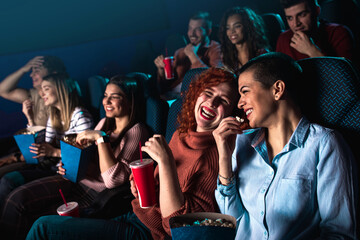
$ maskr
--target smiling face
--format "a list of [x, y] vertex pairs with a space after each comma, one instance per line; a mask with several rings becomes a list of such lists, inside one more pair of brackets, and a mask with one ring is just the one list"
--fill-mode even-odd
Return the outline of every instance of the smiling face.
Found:
[[45, 80], [43, 80], [41, 84], [41, 90], [40, 94], [44, 101], [45, 106], [53, 106], [58, 108], [59, 110], [60, 108], [60, 104], [58, 100], [56, 87], [55, 86], [52, 82]]
[[226, 29], [226, 33], [228, 38], [232, 44], [240, 44], [244, 42], [245, 41], [243, 31], [243, 27], [242, 23], [241, 18], [238, 14], [234, 14], [236, 15], [229, 16], [227, 20]]
[[195, 46], [200, 44], [201, 43], [205, 42], [205, 41], [207, 37], [207, 32], [205, 28], [204, 27], [204, 21], [206, 20], [201, 19], [195, 20], [191, 19], [189, 22], [187, 34], [191, 44]]
[[41, 86], [42, 80], [43, 82], [43, 77], [47, 76], [48, 74], [48, 70], [42, 66], [35, 68], [33, 68], [31, 73], [30, 76], [32, 78], [33, 82], [33, 87], [36, 88], [40, 88]]
[[307, 33], [309, 33], [313, 31], [313, 29], [316, 25], [316, 16], [313, 16], [314, 14], [305, 2], [303, 2], [284, 9], [286, 19], [290, 29], [293, 31], [291, 32], [301, 31]]
[[276, 104], [275, 104], [273, 88], [266, 89], [260, 82], [255, 80], [253, 75], [253, 71], [246, 71], [241, 73], [238, 80], [239, 87], [240, 99], [238, 103], [238, 108], [243, 109], [249, 122], [250, 128], [265, 127], [269, 126], [269, 121], [271, 117], [276, 111]]
[[205, 89], [199, 96], [197, 99], [194, 110], [196, 123], [197, 124], [196, 131], [199, 132], [203, 132], [215, 129], [223, 118], [229, 116], [232, 112], [236, 102], [237, 95], [231, 87], [230, 83], [225, 82], [213, 87]]
[[103, 105], [106, 113], [106, 117], [111, 118], [121, 117], [126, 116], [130, 114], [130, 106], [129, 108], [130, 103], [127, 100], [124, 93], [118, 85], [109, 83], [106, 87], [103, 99]]

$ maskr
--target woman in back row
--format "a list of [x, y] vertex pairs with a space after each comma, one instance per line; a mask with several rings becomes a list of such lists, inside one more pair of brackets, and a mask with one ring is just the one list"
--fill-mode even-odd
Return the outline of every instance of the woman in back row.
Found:
[[221, 43], [222, 56], [223, 64], [230, 69], [235, 72], [243, 65], [254, 57], [262, 54], [268, 52], [270, 48], [268, 40], [265, 33], [265, 26], [261, 16], [257, 15], [252, 9], [245, 7], [234, 7], [227, 10], [223, 16], [220, 24], [219, 35], [219, 39]]

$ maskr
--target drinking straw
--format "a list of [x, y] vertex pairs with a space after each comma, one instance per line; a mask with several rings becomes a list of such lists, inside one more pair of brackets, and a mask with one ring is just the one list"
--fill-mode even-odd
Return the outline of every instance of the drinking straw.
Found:
[[169, 56], [168, 55], [168, 51], [166, 47], [165, 49], [165, 57]]
[[143, 160], [141, 148], [141, 140], [139, 143], [140, 157], [141, 162], [143, 162]]
[[62, 197], [66, 207], [68, 206], [64, 196], [61, 189], [59, 189], [59, 191]]

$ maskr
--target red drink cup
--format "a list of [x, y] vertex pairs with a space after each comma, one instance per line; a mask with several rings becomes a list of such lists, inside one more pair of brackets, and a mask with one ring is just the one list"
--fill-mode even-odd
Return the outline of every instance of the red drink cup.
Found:
[[68, 205], [67, 206], [64, 204], [57, 208], [57, 213], [61, 216], [66, 216], [79, 217], [79, 207], [77, 202], [70, 202], [66, 204]]
[[154, 206], [156, 203], [156, 195], [155, 190], [154, 173], [153, 160], [151, 159], [143, 159], [142, 161], [140, 160], [135, 161], [129, 164], [132, 171], [135, 183], [138, 191], [140, 206], [142, 208], [148, 208]]
[[163, 61], [165, 64], [165, 69], [164, 67], [165, 73], [165, 78], [168, 79], [172, 79], [174, 78], [173, 65], [172, 67], [174, 59], [173, 56], [169, 56], [171, 57], [165, 57]]

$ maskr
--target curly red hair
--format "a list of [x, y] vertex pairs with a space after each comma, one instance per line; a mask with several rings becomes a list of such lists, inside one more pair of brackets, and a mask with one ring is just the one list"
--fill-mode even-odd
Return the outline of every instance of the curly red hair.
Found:
[[237, 92], [237, 83], [235, 74], [223, 68], [218, 68], [212, 67], [203, 72], [197, 79], [191, 82], [187, 91], [185, 97], [184, 103], [182, 104], [182, 108], [177, 120], [179, 124], [178, 129], [180, 133], [186, 133], [190, 130], [196, 130], [196, 123], [194, 110], [196, 102], [201, 93], [206, 89], [220, 84], [226, 82], [232, 83], [234, 88]]

